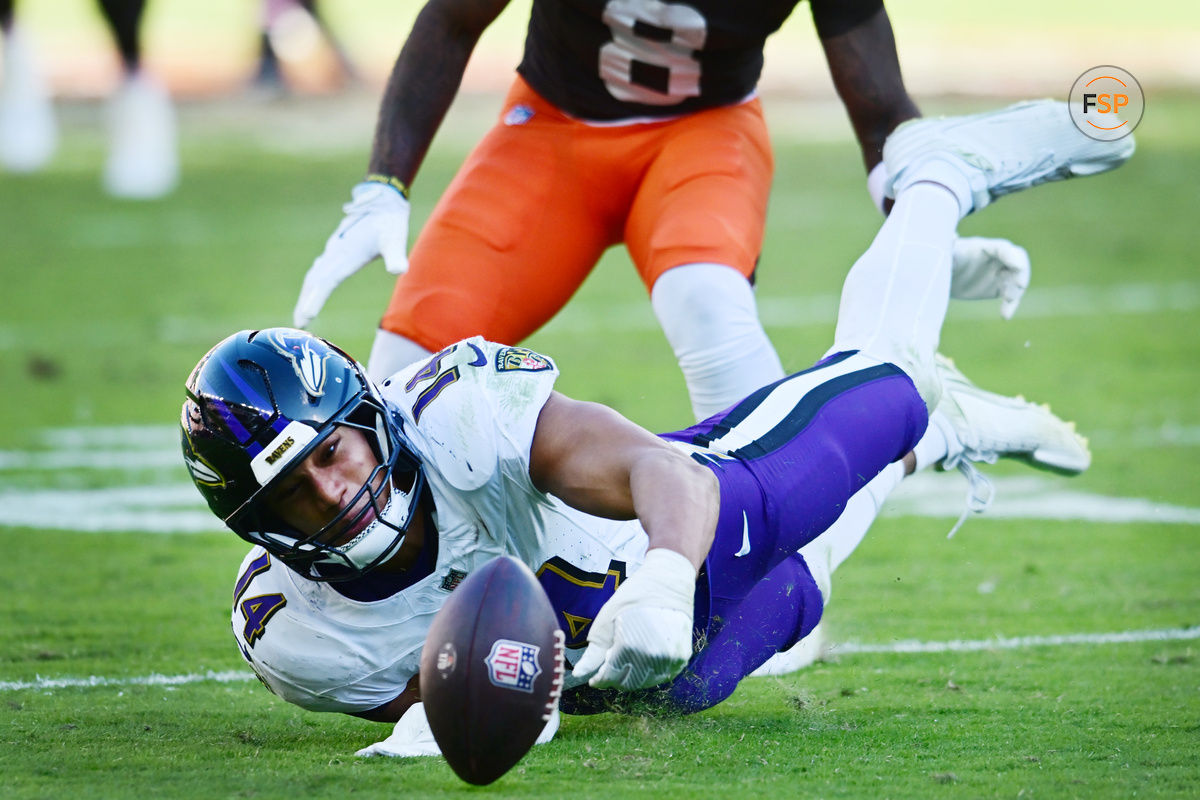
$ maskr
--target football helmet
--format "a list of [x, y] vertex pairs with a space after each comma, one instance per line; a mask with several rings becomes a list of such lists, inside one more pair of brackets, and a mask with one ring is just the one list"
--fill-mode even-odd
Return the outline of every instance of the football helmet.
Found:
[[[360, 364], [338, 347], [305, 331], [285, 327], [235, 333], [214, 346], [200, 361], [188, 379], [181, 417], [181, 446], [188, 471], [213, 512], [241, 538], [261, 546], [303, 576], [318, 581], [343, 580], [361, 576], [397, 553], [426, 487], [420, 461], [404, 437], [401, 418], [390, 411]], [[307, 535], [287, 524], [267, 503], [272, 489], [323, 442], [339, 426], [355, 427], [365, 435], [379, 462], [347, 505], [318, 532]], [[351, 531], [357, 532], [349, 541], [335, 545]]]

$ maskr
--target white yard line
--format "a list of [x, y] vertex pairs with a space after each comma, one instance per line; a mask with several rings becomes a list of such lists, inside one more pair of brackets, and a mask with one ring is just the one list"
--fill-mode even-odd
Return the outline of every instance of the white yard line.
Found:
[[[50, 428], [40, 431], [32, 450], [0, 450], [0, 526], [87, 532], [142, 532], [158, 534], [184, 534], [224, 531], [188, 480], [178, 450], [177, 428], [167, 425]], [[1144, 522], [1154, 524], [1200, 525], [1200, 507], [1147, 498], [1111, 496], [1085, 490], [1086, 478], [1079, 482], [1043, 475], [994, 477], [996, 500], [984, 517], [1113, 523]], [[885, 506], [883, 515], [956, 519], [963, 509], [965, 485], [957, 473], [925, 473], [904, 481]], [[1168, 421], [1159, 426], [1092, 432], [1092, 441], [1108, 449], [1157, 449], [1165, 447], [1193, 447], [1200, 443], [1200, 426]], [[103, 471], [112, 485], [97, 487], [81, 486], [72, 474], [45, 482], [28, 473], [55, 473], [68, 470]]]
[[[207, 510], [197, 490], [188, 482], [174, 482], [150, 485], [137, 484], [99, 488], [19, 488], [0, 485], [0, 526], [92, 533], [139, 532], [164, 535], [225, 532], [219, 521]], [[977, 519], [1017, 519], [1119, 523], [1142, 522], [1151, 524], [1200, 525], [1200, 508], [1143, 498], [1107, 496], [1074, 488], [1069, 479], [1039, 476], [995, 477], [996, 498], [989, 510]], [[957, 473], [924, 473], [905, 481], [888, 500], [881, 514], [886, 517], [910, 516], [940, 519], [958, 518], [965, 504], [965, 484]], [[183, 468], [176, 466], [181, 478], [185, 479]], [[147, 459], [134, 459], [142, 467]]]
[[[1105, 633], [1010, 637], [1001, 637], [979, 640], [930, 641], [906, 640], [881, 644], [846, 642], [833, 645], [831, 655], [940, 653], [1009, 650], [1045, 647], [1182, 641], [1200, 639], [1200, 626], [1193, 627]], [[171, 687], [204, 682], [229, 683], [254, 680], [253, 673], [245, 671], [210, 671], [180, 675], [153, 674], [126, 678], [91, 676], [84, 678], [56, 678], [40, 677], [31, 681], [0, 681], [0, 692], [78, 688], [142, 686], [160, 686]]]
[[[996, 497], [985, 513], [968, 519], [1022, 519], [1118, 523], [1140, 522], [1158, 524], [1200, 525], [1200, 508], [1135, 497], [1110, 496], [1077, 489], [1070, 479], [1037, 475], [992, 477]], [[966, 483], [958, 473], [926, 471], [906, 479], [888, 498], [880, 514], [885, 517], [912, 516], [939, 518], [957, 518], [965, 507]]]
[[903, 640], [885, 644], [874, 644], [849, 642], [833, 645], [831, 652], [834, 656], [883, 653], [889, 654], [965, 652], [1008, 650], [1073, 645], [1101, 645], [1131, 643], [1176, 641], [1200, 639], [1200, 626], [1180, 628], [1106, 633], [1011, 637], [999, 637], [981, 640], [958, 640], [939, 642], [924, 642], [916, 640]]
[[253, 672], [239, 671], [205, 672], [180, 675], [164, 675], [155, 673], [145, 676], [122, 678], [110, 678], [98, 676], [90, 676], [86, 678], [46, 678], [40, 677], [32, 681], [0, 682], [0, 691], [47, 690], [70, 688], [143, 686], [175, 686], [203, 682], [214, 682], [221, 683], [240, 682], [255, 679]]

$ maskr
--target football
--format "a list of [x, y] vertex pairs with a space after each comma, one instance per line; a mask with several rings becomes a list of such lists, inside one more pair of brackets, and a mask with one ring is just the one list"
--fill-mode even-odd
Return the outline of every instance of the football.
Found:
[[448, 764], [463, 781], [478, 785], [490, 784], [514, 766], [532, 747], [554, 711], [562, 691], [564, 666], [563, 636], [548, 598], [527, 565], [504, 555], [473, 571], [453, 592], [431, 625], [422, 653], [419, 682], [421, 696], [432, 732]]

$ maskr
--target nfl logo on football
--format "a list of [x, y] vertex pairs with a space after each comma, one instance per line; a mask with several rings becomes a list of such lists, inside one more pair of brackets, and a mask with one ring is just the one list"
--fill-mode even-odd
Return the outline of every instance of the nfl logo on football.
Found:
[[542, 671], [538, 663], [539, 647], [525, 643], [504, 639], [494, 641], [490, 654], [485, 659], [491, 683], [497, 686], [532, 693], [535, 679]]

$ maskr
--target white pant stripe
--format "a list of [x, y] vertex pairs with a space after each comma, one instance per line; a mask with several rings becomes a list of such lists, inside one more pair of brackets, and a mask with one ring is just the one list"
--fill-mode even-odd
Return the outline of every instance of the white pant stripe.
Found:
[[745, 419], [738, 423], [727, 433], [709, 443], [709, 448], [717, 452], [728, 453], [738, 450], [763, 437], [784, 420], [796, 407], [808, 392], [832, 379], [878, 365], [883, 362], [856, 353], [840, 362], [811, 372], [794, 375], [778, 384]]

